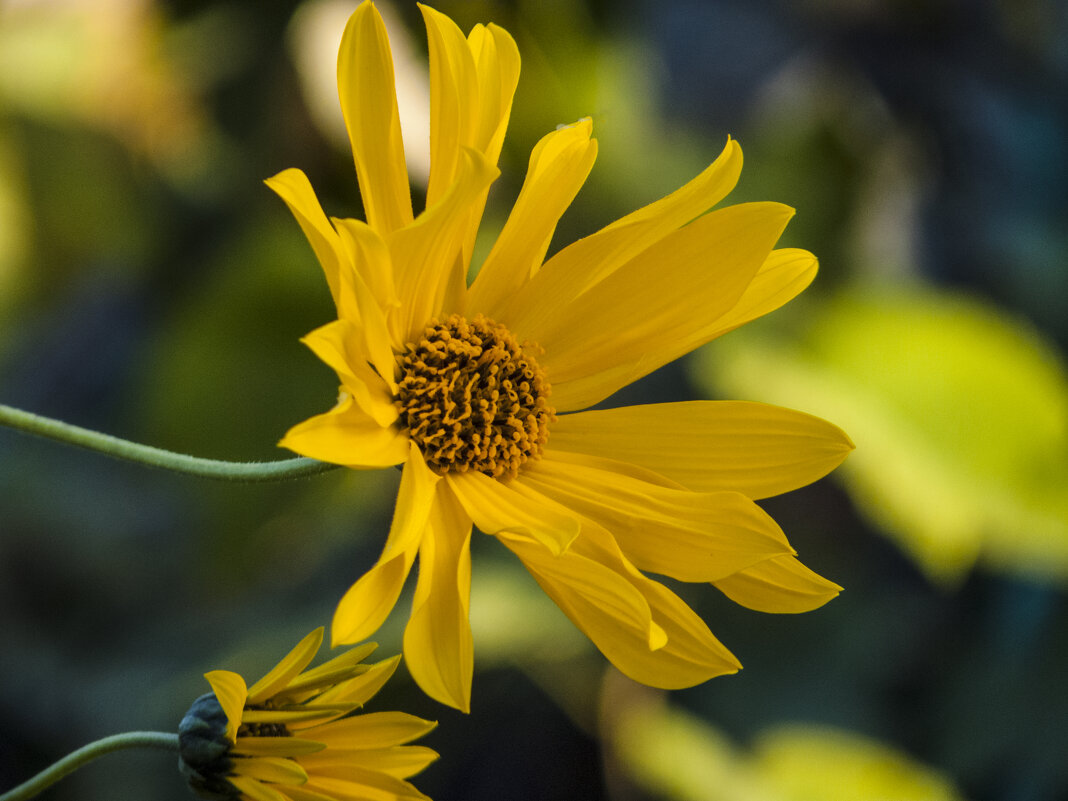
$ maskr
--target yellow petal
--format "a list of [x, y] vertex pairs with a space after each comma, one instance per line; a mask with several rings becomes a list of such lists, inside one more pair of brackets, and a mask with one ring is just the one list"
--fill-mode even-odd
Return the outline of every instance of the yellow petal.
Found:
[[[507, 31], [494, 24], [485, 25], [475, 25], [468, 37], [468, 45], [473, 55], [479, 91], [478, 117], [473, 146], [490, 163], [496, 165], [503, 145], [520, 71], [520, 55], [515, 41]], [[489, 191], [483, 190], [469, 217], [465, 236], [462, 262], [466, 270], [470, 264], [475, 242]]]
[[818, 272], [818, 261], [814, 255], [805, 250], [793, 248], [783, 248], [772, 251], [733, 309], [715, 321], [715, 330], [710, 336], [704, 331], [699, 332], [698, 338], [704, 343], [778, 308], [796, 296], [810, 284]]
[[309, 180], [300, 169], [290, 168], [264, 181], [285, 202], [296, 219], [312, 247], [323, 269], [336, 306], [341, 312], [341, 281], [339, 274], [345, 263], [343, 251], [337, 233], [330, 224], [319, 203]]
[[737, 603], [757, 611], [780, 613], [801, 613], [820, 607], [839, 594], [841, 587], [815, 573], [791, 556], [784, 556], [768, 560], [714, 583], [724, 594]]
[[631, 584], [648, 605], [653, 623], [666, 641], [656, 648], [650, 648], [639, 632], [626, 628], [610, 629], [602, 640], [593, 641], [621, 672], [642, 683], [666, 689], [675, 689], [697, 685], [715, 676], [735, 672], [741, 667], [738, 661], [712, 634], [703, 620], [669, 589], [643, 575], [626, 559], [609, 533], [593, 523], [584, 526], [583, 535], [578, 538], [572, 550], [589, 559], [606, 566]]
[[499, 174], [497, 168], [475, 151], [466, 148], [462, 155], [462, 162], [456, 179], [442, 198], [418, 217], [414, 223], [394, 233], [387, 241], [396, 277], [398, 294], [406, 306], [402, 309], [400, 330], [404, 342], [416, 340], [428, 322], [446, 309], [458, 309], [462, 291], [466, 285], [466, 263], [462, 261], [466, 225], [484, 192]]
[[[369, 700], [387, 683], [400, 663], [401, 657], [397, 655], [370, 666], [365, 673], [343, 682], [328, 690], [317, 699], [315, 703], [326, 702], [344, 704], [351, 708], [363, 706]], [[320, 723], [312, 734], [319, 732]]]
[[427, 31], [430, 68], [430, 132], [431, 168], [427, 193], [427, 205], [431, 206], [443, 197], [456, 178], [461, 168], [463, 147], [474, 148], [479, 114], [479, 89], [473, 56], [462, 31], [445, 15], [425, 5], [419, 4]]
[[281, 690], [309, 664], [321, 646], [323, 638], [323, 628], [319, 627], [306, 636], [267, 674], [248, 689], [247, 704], [260, 705]]
[[504, 140], [513, 100], [520, 73], [520, 55], [515, 41], [505, 29], [491, 23], [485, 26], [475, 25], [468, 37], [468, 43], [474, 58], [479, 90], [479, 120], [474, 144], [493, 164], [497, 162]]
[[467, 307], [471, 314], [481, 312], [496, 319], [498, 311], [527, 280], [538, 271], [559, 220], [583, 184], [596, 158], [597, 142], [591, 138], [592, 122], [587, 119], [555, 131], [542, 138], [532, 152], [523, 186], [506, 223], [471, 287]]
[[387, 246], [383, 238], [372, 228], [361, 220], [350, 218], [330, 218], [341, 239], [341, 243], [350, 247], [350, 254], [354, 269], [380, 304], [384, 311], [399, 304], [392, 267]]
[[418, 773], [438, 758], [438, 754], [429, 748], [421, 746], [400, 746], [396, 747], [384, 747], [362, 750], [351, 750], [343, 748], [334, 748], [300, 759], [301, 763], [308, 771], [315, 773], [324, 767], [349, 765], [360, 768], [380, 771], [388, 775], [401, 779], [406, 779]]
[[[481, 154], [489, 164], [496, 165], [503, 141], [519, 72], [519, 56], [517, 47], [509, 34], [497, 26], [476, 26], [467, 39], [449, 17], [420, 4], [428, 34], [431, 88], [431, 169], [427, 195], [427, 207], [431, 206], [444, 197], [462, 169], [462, 151], [468, 147]], [[484, 188], [470, 210], [462, 234], [462, 262], [466, 269], [489, 188]]]
[[341, 801], [333, 796], [314, 791], [308, 789], [307, 785], [303, 785], [298, 787], [290, 786], [285, 787], [283, 795], [290, 801]]
[[342, 597], [334, 614], [332, 625], [332, 645], [337, 645], [355, 642], [371, 634], [379, 628], [394, 607], [412, 566], [417, 549], [417, 545], [410, 550], [397, 553], [385, 560], [380, 559], [370, 570], [357, 580]]
[[333, 722], [316, 729], [315, 736], [331, 748], [356, 749], [374, 749], [402, 745], [423, 736], [435, 728], [437, 724], [403, 712], [374, 712], [360, 715]]
[[377, 424], [385, 428], [390, 426], [399, 418], [399, 412], [393, 402], [392, 372], [394, 364], [391, 351], [389, 357], [389, 382], [383, 379], [382, 375], [369, 365], [363, 328], [346, 319], [338, 319], [311, 332], [300, 340], [321, 360], [335, 370], [344, 387], [353, 397], [362, 410], [372, 417]]
[[613, 660], [619, 669], [633, 679], [647, 685], [667, 689], [678, 689], [694, 686], [716, 676], [734, 673], [741, 669], [741, 664], [729, 650], [712, 634], [707, 625], [681, 598], [662, 584], [642, 576], [631, 574], [631, 579], [640, 587], [650, 606], [654, 620], [665, 632], [667, 644], [657, 651], [646, 653], [636, 648], [628, 649], [625, 659]]
[[231, 774], [225, 778], [239, 790], [241, 794], [252, 801], [288, 801], [287, 797], [278, 790], [251, 777]]
[[522, 322], [505, 321], [517, 336], [538, 342], [547, 352], [541, 363], [552, 386], [554, 406], [561, 411], [585, 408], [702, 343], [693, 334], [709, 328], [709, 323], [733, 308], [772, 249], [794, 211], [777, 203], [747, 203], [714, 211], [660, 240], [576, 299], [558, 293], [565, 282], [541, 281], [548, 271], [544, 268], [517, 297], [516, 302], [537, 312], [526, 311]]
[[404, 801], [408, 799], [415, 801], [430, 801], [427, 797], [406, 781], [368, 769], [352, 766], [331, 766], [320, 770], [307, 786], [311, 790], [325, 794], [339, 801]]
[[355, 313], [350, 311], [348, 316], [360, 320], [367, 358], [395, 392], [393, 350], [401, 351], [403, 344], [399, 328], [401, 304], [397, 295], [392, 264], [386, 243], [365, 223], [359, 220], [333, 218], [333, 222], [355, 269], [348, 286], [351, 290], [352, 300], [347, 306], [355, 308]]
[[346, 592], [336, 610], [332, 625], [332, 645], [355, 642], [371, 635], [380, 627], [396, 603], [423, 539], [428, 532], [431, 512], [435, 497], [435, 487], [440, 477], [428, 469], [416, 445], [411, 444], [409, 457], [404, 467], [390, 531], [382, 554], [377, 563]]
[[737, 492], [700, 493], [664, 487], [593, 466], [554, 459], [551, 452], [523, 471], [521, 482], [600, 525], [612, 534], [626, 558], [640, 569], [691, 582], [716, 581], [776, 555], [793, 553], [778, 525], [752, 501]]
[[644, 234], [631, 246], [632, 251], [656, 240], [664, 233], [672, 230], [696, 218], [726, 197], [736, 185], [742, 168], [742, 152], [738, 141], [729, 138], [724, 148], [711, 165], [682, 187], [661, 199], [625, 216], [607, 226], [604, 230], [611, 231], [628, 228], [636, 224], [651, 224], [654, 230]]
[[241, 775], [262, 781], [288, 785], [297, 785], [305, 783], [308, 779], [307, 773], [295, 760], [275, 757], [251, 757], [234, 761], [234, 770]]
[[[359, 335], [360, 350], [367, 355], [365, 361], [373, 365], [375, 372], [384, 379], [392, 392], [396, 391], [394, 376], [396, 367], [388, 318], [391, 313], [395, 317], [400, 307], [385, 308], [366, 283], [361, 272], [354, 269], [342, 274], [345, 279], [343, 291], [348, 299], [346, 304], [347, 310], [340, 313], [340, 317], [349, 321]], [[365, 264], [371, 259], [380, 260], [385, 252], [385, 246], [368, 226], [356, 220], [347, 221], [335, 219], [341, 239], [352, 263], [358, 262]], [[371, 246], [354, 238], [361, 235], [365, 239], [381, 243], [383, 251], [369, 257], [363, 248]]]
[[552, 555], [539, 543], [529, 537], [503, 532], [497, 538], [517, 555], [545, 592], [590, 640], [615, 664], [624, 659], [623, 652], [634, 647], [646, 653], [664, 642], [654, 627], [648, 602], [629, 580], [611, 567], [579, 553], [573, 548], [559, 555]]
[[[563, 303], [578, 297], [667, 235], [699, 216], [725, 197], [737, 182], [742, 166], [741, 149], [734, 140], [729, 140], [718, 158], [696, 178], [675, 192], [624, 217], [592, 235], [579, 240], [554, 255], [539, 271], [538, 298], [546, 297], [551, 303]], [[545, 309], [532, 309], [529, 301], [536, 297], [525, 292], [522, 297], [514, 298], [506, 310], [501, 310], [500, 319], [509, 321], [518, 330], [528, 325], [527, 318]]]
[[289, 757], [318, 752], [327, 747], [325, 743], [288, 736], [269, 737], [259, 736], [250, 736], [248, 737], [238, 737], [234, 749], [234, 753], [243, 756], [262, 756]]
[[[677, 596], [661, 584], [646, 577], [628, 561], [609, 532], [592, 521], [582, 519], [582, 532], [567, 552], [548, 561], [536, 551], [521, 554], [514, 546], [517, 540], [507, 535], [497, 537], [518, 554], [546, 592], [616, 667], [631, 678], [651, 686], [672, 689], [693, 686], [715, 676], [737, 671], [741, 666], [735, 657], [712, 635], [704, 621]], [[560, 569], [572, 557], [577, 557], [582, 566], [597, 565], [617, 576], [616, 587], [621, 580], [629, 583], [649, 612], [648, 625], [635, 625], [624, 617], [612, 616], [599, 604], [577, 600], [566, 585], [569, 579], [554, 580], [551, 571]], [[536, 495], [521, 482], [515, 482], [517, 492]], [[539, 565], [531, 561], [531, 556], [541, 559]], [[546, 505], [556, 503], [545, 498]]]
[[400, 464], [406, 460], [408, 452], [407, 435], [397, 427], [384, 428], [355, 405], [353, 398], [344, 399], [331, 411], [311, 418], [289, 430], [278, 444], [299, 454], [323, 461], [354, 467], [382, 467]]
[[217, 670], [204, 674], [228, 720], [226, 736], [232, 742], [236, 741], [237, 732], [241, 724], [247, 692], [245, 681], [239, 674], [223, 670]]
[[517, 493], [511, 486], [476, 471], [447, 474], [447, 481], [450, 488], [478, 529], [487, 534], [495, 535], [503, 531], [527, 535], [539, 542], [553, 554], [558, 554], [567, 549], [579, 532], [580, 527], [575, 515]]
[[[284, 698], [293, 698], [298, 695], [338, 683], [339, 681], [358, 674], [366, 667], [359, 664], [377, 649], [377, 643], [369, 642], [350, 649], [310, 670], [306, 670], [285, 687]], [[304, 697], [295, 701], [300, 702]]]
[[384, 24], [373, 2], [363, 2], [352, 15], [345, 29], [338, 55], [338, 85], [342, 111], [349, 136], [366, 217], [370, 226], [383, 235], [409, 224], [413, 219], [408, 178], [401, 136], [391, 52]]
[[697, 401], [633, 406], [562, 415], [552, 424], [550, 444], [553, 450], [592, 455], [633, 463], [666, 477], [694, 491], [734, 490], [756, 500], [790, 491], [821, 478], [843, 461], [854, 445], [842, 430], [819, 417], [767, 404], [736, 401]]
[[444, 485], [439, 485], [436, 501], [430, 516], [429, 533], [423, 538], [419, 551], [420, 567], [410, 618], [404, 634], [404, 657], [412, 676], [423, 691], [436, 700], [465, 712], [469, 712], [471, 683], [473, 671], [473, 648], [469, 621], [471, 520]]

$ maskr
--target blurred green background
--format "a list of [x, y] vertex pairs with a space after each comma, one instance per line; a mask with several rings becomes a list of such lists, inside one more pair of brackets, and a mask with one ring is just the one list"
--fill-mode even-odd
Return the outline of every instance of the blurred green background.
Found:
[[[615, 675], [495, 542], [476, 537], [472, 611], [477, 663], [471, 716], [433, 705], [400, 674], [373, 703], [442, 721], [426, 742], [443, 755], [416, 783], [433, 798], [766, 801], [933, 799], [1060, 801], [1068, 796], [1068, 392], [1063, 355], [1068, 342], [1068, 13], [1059, 0], [821, 0], [756, 3], [734, 0], [455, 2], [437, 5], [463, 27], [494, 20], [516, 35], [524, 67], [481, 247], [502, 223], [537, 139], [556, 125], [592, 115], [601, 153], [590, 180], [559, 228], [554, 249], [683, 184], [716, 156], [728, 134], [741, 140], [747, 162], [733, 200], [776, 199], [799, 209], [783, 241], [821, 256], [821, 276], [796, 302], [632, 386], [612, 403], [724, 397], [773, 402], [823, 415], [848, 430], [859, 448], [831, 479], [766, 503], [807, 564], [847, 589], [825, 609], [792, 618], [738, 609], [709, 586], [680, 590], [747, 667], [739, 674], [669, 695], [638, 687]], [[362, 214], [333, 85], [337, 41], [356, 0], [187, 2], [6, 0], [0, 7], [0, 402], [161, 447], [227, 460], [285, 458], [273, 445], [287, 428], [333, 403], [335, 379], [297, 340], [334, 312], [320, 269], [289, 212], [260, 182], [288, 166], [305, 169], [330, 214]], [[282, 485], [226, 485], [141, 468], [0, 430], [0, 788], [6, 789], [87, 740], [130, 729], [173, 729], [213, 667], [258, 676], [313, 626], [326, 624], [341, 593], [378, 557], [398, 474], [340, 472]], [[58, 799], [187, 798], [169, 756], [146, 752], [109, 757], [48, 792]], [[425, 117], [425, 39], [415, 3], [379, 1], [393, 34], [414, 179], [419, 180], [419, 116]], [[404, 602], [379, 637], [387, 654], [399, 648]]]

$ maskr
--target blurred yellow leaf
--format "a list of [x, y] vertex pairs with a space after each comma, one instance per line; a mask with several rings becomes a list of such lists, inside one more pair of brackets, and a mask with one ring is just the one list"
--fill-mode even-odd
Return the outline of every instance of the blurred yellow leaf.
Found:
[[755, 771], [774, 787], [783, 801], [829, 801], [833, 799], [849, 799], [853, 801], [952, 801], [961, 798], [952, 784], [942, 775], [883, 743], [846, 731], [824, 726], [789, 724], [766, 730], [756, 739], [751, 763]]
[[757, 736], [751, 752], [736, 747], [723, 733], [687, 712], [647, 699], [639, 699], [628, 708], [613, 715], [610, 734], [620, 766], [634, 782], [661, 797], [675, 801], [908, 801], [958, 801], [961, 797], [951, 782], [940, 773], [875, 740], [832, 727], [797, 724], [780, 725], [766, 730]]
[[812, 325], [803, 336], [788, 343], [756, 326], [720, 341], [697, 357], [697, 378], [731, 395], [778, 403], [827, 417], [848, 431], [858, 448], [839, 473], [861, 508], [894, 537], [935, 581], [958, 581], [978, 559], [993, 567], [1039, 579], [1068, 578], [1068, 381], [1056, 352], [1025, 324], [975, 300], [927, 289], [891, 290], [853, 289], [811, 314]]

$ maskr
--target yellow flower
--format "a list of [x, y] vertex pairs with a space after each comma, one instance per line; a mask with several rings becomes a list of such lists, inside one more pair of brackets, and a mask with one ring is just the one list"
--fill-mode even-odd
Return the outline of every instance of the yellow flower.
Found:
[[280, 444], [306, 456], [359, 469], [404, 464], [393, 523], [380, 560], [343, 596], [332, 623], [333, 642], [356, 642], [375, 630], [393, 608], [417, 555], [421, 565], [403, 648], [411, 673], [429, 696], [467, 711], [473, 659], [468, 615], [472, 524], [513, 551], [552, 599], [621, 671], [640, 682], [664, 688], [687, 687], [741, 666], [682, 599], [642, 570], [690, 582], [711, 582], [736, 602], [764, 611], [797, 612], [820, 606], [841, 589], [801, 565], [779, 527], [753, 500], [795, 489], [825, 475], [844, 459], [853, 444], [837, 427], [809, 415], [751, 402], [686, 402], [580, 412], [649, 372], [792, 298], [814, 278], [817, 259], [802, 249], [772, 249], [794, 211], [777, 203], [749, 203], [708, 211], [731, 191], [741, 172], [742, 150], [731, 139], [715, 162], [686, 186], [544, 259], [556, 225], [591, 170], [597, 147], [588, 118], [550, 133], [533, 149], [524, 185], [504, 227], [471, 286], [466, 280], [472, 247], [498, 158], [519, 73], [518, 48], [505, 30], [493, 25], [475, 27], [467, 37], [446, 16], [421, 5], [429, 37], [431, 96], [431, 170], [425, 212], [413, 215], [400, 133], [389, 43], [375, 6], [366, 1], [351, 15], [337, 60], [339, 90], [367, 220], [326, 218], [304, 173], [292, 168], [267, 181], [292, 210], [322, 264], [339, 316], [303, 340], [341, 379], [337, 407], [290, 429]]
[[368, 666], [361, 662], [377, 648], [373, 642], [360, 645], [311, 670], [305, 670], [321, 645], [324, 633], [321, 627], [308, 635], [274, 668], [249, 688], [237, 673], [217, 669], [204, 675], [214, 691], [198, 698], [179, 726], [180, 768], [197, 794], [210, 799], [242, 799], [246, 801], [352, 801], [356, 799], [427, 799], [406, 780], [432, 762], [438, 755], [428, 747], [404, 745], [433, 729], [436, 724], [398, 711], [349, 715], [380, 690], [399, 664], [398, 656]]

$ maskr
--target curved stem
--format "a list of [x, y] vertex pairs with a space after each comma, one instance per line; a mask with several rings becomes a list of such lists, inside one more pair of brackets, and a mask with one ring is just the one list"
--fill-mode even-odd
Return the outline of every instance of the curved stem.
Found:
[[33, 434], [149, 466], [202, 477], [242, 482], [263, 482], [308, 476], [334, 469], [338, 466], [303, 457], [269, 462], [235, 462], [195, 457], [129, 441], [0, 404], [0, 424], [25, 433]]
[[171, 750], [177, 752], [179, 748], [178, 735], [173, 733], [135, 731], [106, 737], [88, 744], [66, 756], [39, 773], [31, 779], [7, 792], [0, 795], [0, 801], [23, 801], [32, 797], [74, 771], [95, 759], [115, 751], [131, 748], [151, 748]]

